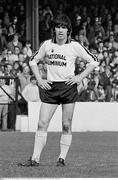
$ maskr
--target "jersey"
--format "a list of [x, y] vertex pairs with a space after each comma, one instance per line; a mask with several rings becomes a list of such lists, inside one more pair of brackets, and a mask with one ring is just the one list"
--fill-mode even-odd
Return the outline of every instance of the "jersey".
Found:
[[86, 49], [79, 43], [75, 41], [71, 40], [71, 41], [72, 42], [61, 45], [55, 43], [50, 39], [51, 40], [47, 40], [42, 43], [39, 49], [32, 57], [30, 63], [29, 61], [30, 66], [35, 65], [41, 60], [39, 59], [45, 58], [47, 63], [47, 79], [54, 82], [62, 82], [67, 80], [68, 76], [72, 76], [74, 75], [75, 67], [75, 61], [77, 57], [81, 57], [80, 58], [85, 60], [86, 62], [91, 64], [95, 66], [96, 67], [98, 66], [98, 62], [96, 57]]

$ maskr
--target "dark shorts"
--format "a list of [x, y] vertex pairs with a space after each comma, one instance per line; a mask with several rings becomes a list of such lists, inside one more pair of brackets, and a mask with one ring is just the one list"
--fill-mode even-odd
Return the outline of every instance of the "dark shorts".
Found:
[[66, 85], [65, 82], [53, 82], [51, 85], [52, 88], [49, 90], [45, 90], [40, 88], [40, 97], [42, 102], [52, 104], [64, 104], [73, 103], [77, 101], [78, 93], [77, 88], [77, 84], [71, 85]]

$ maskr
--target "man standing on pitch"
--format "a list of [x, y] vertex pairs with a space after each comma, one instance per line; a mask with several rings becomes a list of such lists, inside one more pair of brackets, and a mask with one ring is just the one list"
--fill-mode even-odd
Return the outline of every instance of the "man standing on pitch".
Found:
[[[29, 63], [33, 73], [38, 81], [38, 84], [41, 88], [42, 93], [41, 98], [42, 102], [40, 110], [40, 114], [39, 119], [37, 130], [35, 136], [34, 146], [34, 150], [32, 155], [30, 159], [25, 163], [20, 164], [23, 166], [40, 166], [40, 159], [41, 153], [46, 143], [47, 137], [47, 130], [51, 119], [58, 105], [61, 104], [62, 106], [62, 133], [60, 141], [60, 153], [57, 162], [57, 166], [65, 166], [65, 160], [71, 144], [72, 138], [72, 133], [71, 129], [72, 125], [72, 119], [76, 100], [78, 95], [77, 88], [77, 84], [81, 83], [82, 80], [91, 73], [98, 64], [97, 58], [86, 49], [79, 43], [71, 39], [71, 22], [69, 18], [65, 15], [60, 15], [54, 20], [53, 29], [53, 38], [45, 41], [42, 43], [39, 49], [32, 57]], [[77, 57], [79, 57], [88, 63], [86, 68], [81, 74], [74, 76], [75, 67], [75, 61]], [[47, 68], [47, 79], [42, 79], [39, 73], [37, 64], [42, 58], [46, 58]]]

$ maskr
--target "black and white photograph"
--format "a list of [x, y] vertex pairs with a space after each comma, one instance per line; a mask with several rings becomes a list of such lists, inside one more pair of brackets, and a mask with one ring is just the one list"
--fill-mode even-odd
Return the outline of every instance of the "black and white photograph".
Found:
[[0, 0], [0, 179], [6, 180], [11, 179], [17, 180], [18, 179], [34, 179], [39, 180], [43, 178], [49, 179], [98, 178], [118, 178], [118, 1], [116, 0], [18, 0]]

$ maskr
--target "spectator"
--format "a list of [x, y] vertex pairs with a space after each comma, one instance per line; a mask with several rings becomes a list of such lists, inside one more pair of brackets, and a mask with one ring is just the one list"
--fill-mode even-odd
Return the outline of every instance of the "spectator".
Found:
[[118, 12], [116, 12], [115, 15], [115, 17], [113, 21], [114, 21], [114, 25], [116, 25], [117, 24], [118, 26]]
[[6, 62], [4, 66], [4, 75], [7, 76], [11, 76], [12, 74], [12, 65], [11, 64]]
[[80, 43], [86, 47], [87, 49], [89, 47], [89, 43], [87, 38], [84, 34], [84, 32], [82, 28], [79, 32], [79, 39]]
[[97, 101], [97, 95], [95, 87], [96, 83], [95, 83], [94, 79], [90, 80], [88, 83], [89, 97], [89, 101], [93, 102], [96, 101]]
[[79, 35], [79, 32], [81, 28], [81, 16], [78, 15], [75, 20], [75, 24], [73, 28], [72, 36], [75, 37], [77, 35]]
[[18, 20], [17, 16], [14, 16], [13, 19], [12, 25], [14, 29], [15, 32], [18, 32]]
[[24, 89], [30, 82], [30, 76], [31, 78], [30, 74], [30, 70], [28, 66], [27, 65], [23, 67], [23, 72], [20, 74], [19, 74], [18, 78], [19, 76], [19, 90], [20, 94], [18, 104], [19, 110], [21, 115], [22, 114], [27, 114], [28, 112], [27, 102], [22, 95], [22, 93]]
[[94, 44], [95, 42], [95, 37], [99, 35], [100, 32], [104, 40], [105, 35], [105, 31], [104, 28], [101, 23], [101, 18], [97, 17], [96, 17], [94, 21], [93, 27], [92, 25], [90, 29], [89, 36], [92, 38], [90, 39], [89, 37], [90, 43], [90, 44]]
[[50, 14], [51, 21], [53, 21], [53, 14], [51, 9], [49, 5], [47, 4], [44, 9], [43, 11], [43, 15], [44, 17], [48, 14]]
[[0, 64], [0, 77], [4, 75], [3, 70], [4, 72], [2, 64]]
[[23, 63], [24, 61], [27, 65], [29, 62], [30, 57], [28, 55], [28, 48], [27, 47], [23, 47], [22, 51], [24, 60]]
[[105, 96], [106, 98], [105, 92], [103, 86], [99, 84], [97, 90], [97, 98], [98, 102], [105, 102]]
[[111, 73], [109, 68], [108, 65], [105, 69], [105, 72], [104, 72], [100, 74], [100, 78], [99, 81], [100, 79], [99, 83], [102, 87], [103, 86], [106, 96], [106, 97], [105, 101], [108, 102], [110, 102], [111, 101], [112, 93], [111, 76]]
[[8, 44], [9, 42], [13, 41], [14, 36], [15, 32], [14, 28], [11, 24], [8, 28], [7, 37], [6, 36], [7, 40]]
[[90, 100], [90, 91], [88, 87], [84, 89], [79, 93], [78, 97], [78, 101], [81, 102], [89, 102]]
[[63, 14], [65, 10], [64, 7], [64, 3], [63, 2], [59, 2], [58, 4], [58, 8], [56, 14], [59, 15]]
[[114, 75], [112, 83], [114, 84], [114, 82], [116, 86], [118, 83], [118, 68], [117, 68]]
[[[8, 117], [8, 128], [11, 130], [15, 130], [16, 115], [17, 111], [18, 113], [18, 108], [16, 113], [16, 110], [15, 112], [16, 105], [14, 100], [16, 99], [16, 79], [9, 79], [9, 83], [10, 81], [9, 85], [11, 90], [11, 95], [12, 99], [10, 99], [10, 101], [8, 105], [8, 112], [9, 110]], [[12, 72], [12, 78], [13, 76], [13, 70]]]
[[27, 54], [30, 58], [32, 55], [31, 43], [28, 39], [25, 44], [25, 46], [27, 49]]
[[28, 66], [26, 65], [27, 66], [23, 67], [23, 71], [19, 76], [20, 83], [20, 87], [21, 93], [27, 84], [28, 85], [30, 82], [30, 70]]
[[38, 64], [38, 66], [39, 72], [42, 78], [43, 79], [47, 79], [47, 73], [46, 62], [45, 64], [42, 62]]
[[44, 16], [43, 18], [43, 9], [41, 5], [39, 5], [39, 26], [40, 24], [43, 20]]
[[114, 101], [118, 102], [118, 86], [117, 84], [115, 89], [114, 96]]
[[21, 52], [22, 48], [22, 44], [23, 43], [19, 42], [19, 35], [20, 34], [16, 33], [14, 35], [13, 41], [9, 42], [8, 45], [8, 49], [12, 51], [12, 53], [14, 53], [15, 47], [16, 46], [18, 46]]
[[31, 82], [27, 85], [25, 87], [22, 92], [22, 95], [27, 102], [37, 102], [41, 101], [39, 95], [39, 89], [36, 83], [37, 83], [36, 78], [33, 76], [31, 76], [30, 81]]
[[12, 71], [12, 75], [16, 77], [16, 76], [20, 76], [20, 75], [22, 72], [22, 66], [21, 66], [19, 61], [15, 61], [13, 64]]
[[[116, 42], [118, 42], [118, 24], [115, 24], [113, 28], [114, 30], [113, 29], [114, 35]], [[118, 47], [117, 48], [118, 50]]]
[[15, 46], [14, 49], [14, 53], [12, 53], [9, 57], [9, 63], [13, 65], [14, 62], [17, 61], [18, 61], [18, 56], [20, 52], [20, 50], [18, 46]]
[[97, 43], [98, 47], [97, 46], [99, 54], [102, 54], [104, 48], [104, 44], [102, 40]]
[[11, 54], [12, 56], [12, 51], [11, 50], [7, 50], [7, 56], [6, 60], [9, 62], [10, 62]]
[[18, 60], [21, 66], [23, 66], [23, 64], [25, 61], [25, 60], [24, 56], [22, 52], [20, 52], [18, 56]]
[[87, 39], [87, 20], [85, 19], [83, 19], [82, 23], [81, 28], [83, 30], [83, 34]]
[[106, 28], [105, 33], [106, 31], [105, 35], [106, 33], [105, 38], [109, 38], [110, 32], [113, 32], [113, 23], [111, 19], [107, 22], [107, 26], [104, 28]]
[[114, 58], [117, 58], [118, 56], [118, 49], [114, 51]]
[[39, 38], [41, 42], [47, 39], [51, 38], [52, 33], [51, 35], [52, 31], [51, 33], [52, 22], [50, 13], [49, 13], [45, 15], [44, 18], [39, 25], [39, 29], [40, 33], [39, 34]]
[[96, 91], [98, 87], [99, 81], [99, 75], [100, 71], [99, 73], [99, 68], [96, 68], [93, 72], [93, 79], [95, 83], [95, 84], [94, 90]]
[[109, 37], [108, 50], [113, 50], [117, 49], [117, 42], [116, 41], [113, 33], [111, 33]]
[[5, 12], [4, 15], [3, 19], [3, 23], [6, 28], [8, 28], [8, 27], [10, 23], [10, 18], [8, 12]]
[[4, 11], [4, 9], [2, 5], [0, 7], [0, 17], [3, 17]]
[[85, 70], [85, 63], [80, 59], [82, 58], [78, 58], [76, 59], [75, 68], [75, 75], [79, 74]]
[[105, 62], [106, 66], [109, 66], [110, 60], [109, 56], [109, 52], [106, 50], [104, 50], [103, 53], [103, 61]]
[[4, 48], [3, 52], [2, 50], [1, 58], [1, 62], [5, 63], [8, 59], [8, 53], [7, 55], [8, 51], [7, 48]]
[[5, 84], [5, 79], [0, 79], [0, 119], [2, 127], [3, 132], [4, 131], [7, 131], [8, 130], [7, 125], [8, 110], [9, 96], [7, 95], [11, 95], [11, 91], [9, 86]]
[[2, 28], [0, 28], [0, 53], [1, 55], [3, 50], [5, 50], [3, 49], [7, 47], [7, 43], [6, 38], [3, 34], [2, 32]]
[[86, 27], [86, 35], [89, 42], [90, 42], [91, 37], [90, 36], [90, 30], [92, 25], [91, 24], [91, 18], [88, 16], [86, 19], [87, 24]]

